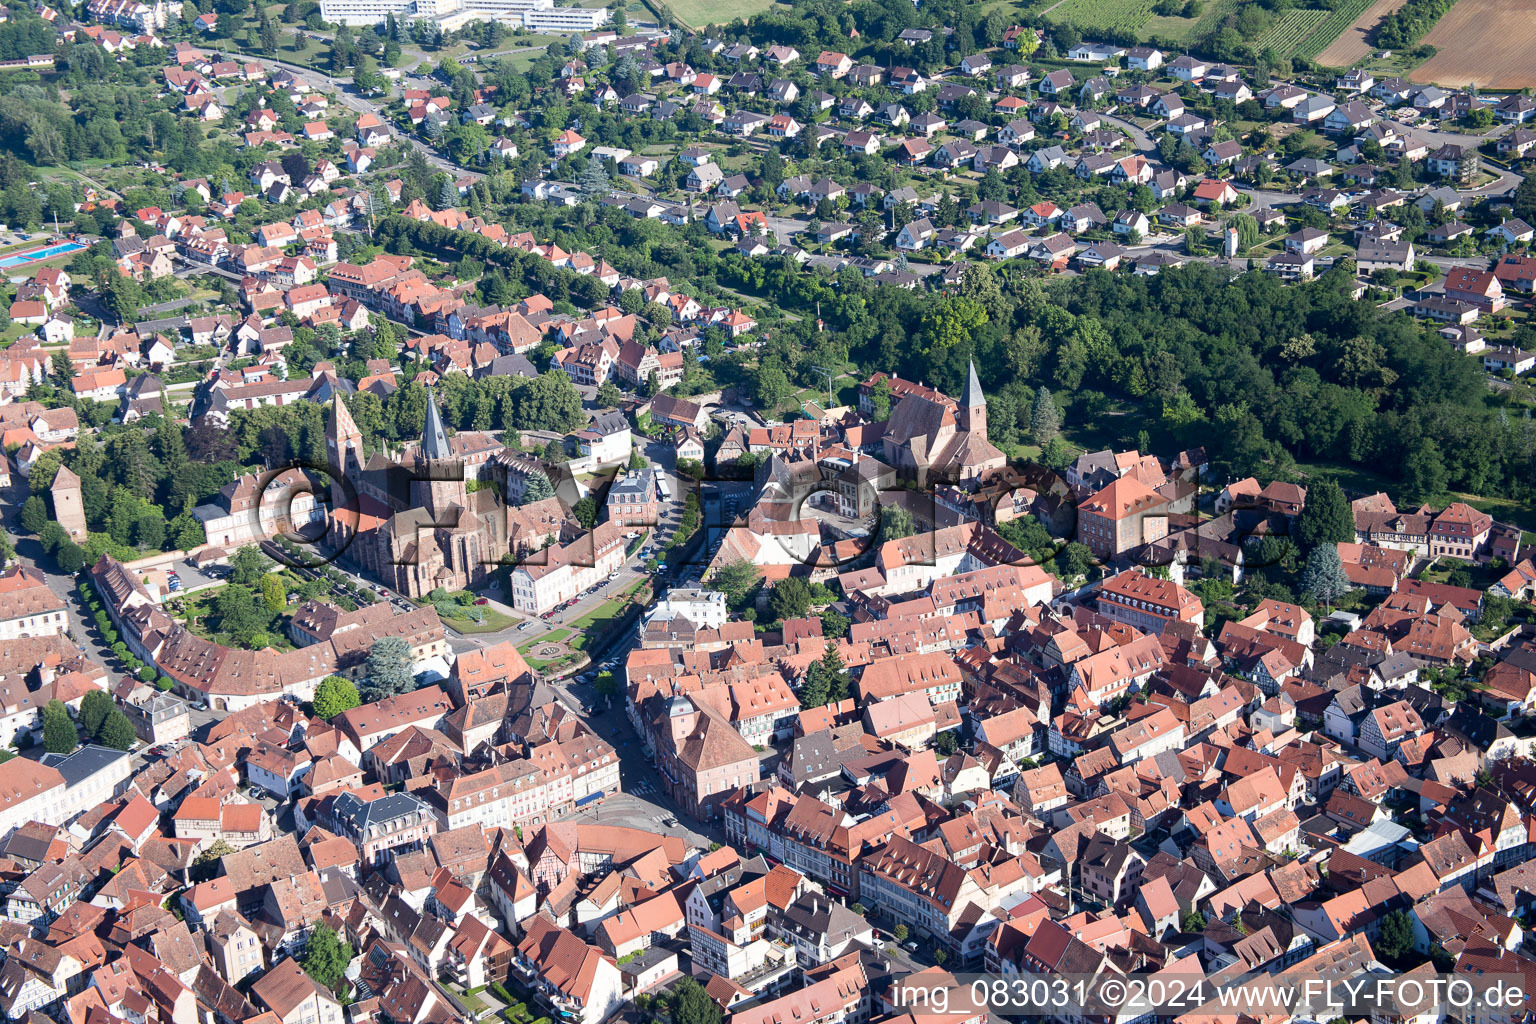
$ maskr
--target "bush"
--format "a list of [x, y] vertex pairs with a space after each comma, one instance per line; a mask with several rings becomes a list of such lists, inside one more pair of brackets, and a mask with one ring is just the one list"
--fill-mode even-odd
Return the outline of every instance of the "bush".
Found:
[[148, 683], [155, 679], [156, 675], [154, 669], [148, 666], [144, 666], [138, 670], [137, 675], [140, 681]]
[[155, 685], [158, 690], [163, 692], [172, 690], [174, 686], [174, 681], [168, 676], [161, 675], [155, 680]]

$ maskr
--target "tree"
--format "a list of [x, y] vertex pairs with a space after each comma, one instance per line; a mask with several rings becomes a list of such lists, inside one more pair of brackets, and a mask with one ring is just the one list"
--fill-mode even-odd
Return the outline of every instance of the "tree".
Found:
[[1203, 914], [1196, 910], [1192, 909], [1185, 914], [1181, 923], [1181, 931], [1187, 934], [1197, 934], [1203, 932], [1207, 923]]
[[929, 305], [922, 318], [923, 336], [927, 349], [937, 352], [947, 350], [968, 340], [987, 324], [989, 319], [986, 309], [974, 300], [963, 296], [946, 295]]
[[728, 607], [733, 611], [741, 611], [759, 584], [760, 575], [756, 567], [750, 560], [738, 559], [722, 566], [714, 572], [711, 582], [714, 587], [726, 595]]
[[610, 186], [610, 179], [603, 161], [599, 156], [593, 155], [588, 160], [578, 179], [578, 185], [589, 195], [606, 195]]
[[905, 942], [909, 934], [909, 930], [906, 924], [897, 924], [893, 931], [893, 935], [898, 942]]
[[1379, 941], [1373, 944], [1374, 950], [1390, 960], [1399, 959], [1413, 948], [1414, 930], [1412, 919], [1406, 910], [1401, 908], [1389, 912], [1383, 919]]
[[115, 705], [111, 695], [105, 691], [92, 689], [83, 696], [80, 708], [80, 722], [86, 734], [93, 737], [97, 735], [103, 722]]
[[611, 380], [604, 380], [597, 390], [596, 397], [599, 405], [606, 408], [616, 407], [622, 401], [623, 395], [615, 383]]
[[872, 415], [877, 422], [884, 422], [890, 418], [892, 388], [889, 378], [883, 376], [872, 389], [871, 393]]
[[802, 709], [813, 709], [825, 706], [830, 698], [830, 689], [827, 681], [818, 670], [821, 662], [817, 662], [810, 667], [800, 688], [799, 695]]
[[852, 622], [848, 617], [830, 607], [820, 614], [823, 636], [832, 639], [839, 639], [847, 636]]
[[547, 476], [541, 472], [534, 472], [529, 477], [525, 486], [520, 505], [526, 505], [549, 498], [554, 496], [554, 489]]
[[131, 749], [136, 742], [137, 738], [133, 725], [122, 711], [114, 707], [103, 722], [98, 738], [102, 744], [113, 749], [124, 751]]
[[79, 736], [75, 725], [65, 704], [56, 699], [51, 699], [45, 706], [42, 713], [44, 749], [49, 753], [66, 754], [74, 751], [79, 746]]
[[1350, 505], [1342, 490], [1333, 479], [1325, 477], [1312, 483], [1307, 490], [1305, 505], [1297, 520], [1297, 536], [1302, 545], [1308, 548], [1324, 543], [1336, 544], [1352, 542], [1355, 536], [1354, 519]]
[[34, 494], [28, 497], [23, 505], [20, 518], [21, 524], [25, 529], [34, 534], [38, 534], [51, 519], [46, 503], [40, 495]]
[[332, 675], [326, 677], [317, 687], [313, 704], [315, 716], [328, 720], [342, 712], [359, 706], [361, 702], [360, 696], [354, 683], [344, 677]]
[[880, 527], [880, 536], [882, 541], [893, 540], [914, 536], [917, 531], [916, 522], [910, 511], [899, 505], [881, 506]]
[[374, 640], [366, 665], [366, 673], [369, 689], [378, 696], [387, 696], [407, 692], [411, 689], [414, 679], [411, 667], [409, 643], [402, 637], [388, 636]]
[[595, 498], [589, 495], [579, 500], [572, 508], [572, 513], [585, 529], [590, 530], [596, 523], [598, 515], [598, 506]]
[[1448, 477], [1445, 462], [1438, 444], [1431, 439], [1425, 438], [1413, 447], [1404, 462], [1403, 472], [1405, 496], [1414, 504], [1429, 502], [1439, 497], [1447, 489]]
[[787, 577], [774, 585], [769, 598], [769, 607], [775, 618], [782, 620], [804, 617], [807, 613], [811, 602], [810, 586], [800, 577]]
[[1312, 550], [1302, 571], [1299, 582], [1303, 592], [1331, 610], [1331, 604], [1351, 588], [1341, 562], [1336, 543], [1320, 543]]
[[230, 582], [243, 586], [259, 585], [269, 570], [269, 563], [256, 547], [248, 545], [239, 549], [230, 559]]
[[1031, 414], [1031, 433], [1036, 443], [1042, 447], [1056, 437], [1060, 429], [1060, 414], [1048, 389], [1043, 387], [1036, 394]]
[[818, 687], [826, 691], [828, 702], [837, 703], [847, 699], [850, 687], [850, 680], [841, 657], [837, 654], [836, 645], [829, 641], [826, 645], [822, 658], [810, 666], [807, 675], [808, 680], [814, 676]]
[[281, 613], [286, 606], [286, 590], [282, 578], [274, 574], [270, 574], [262, 578], [261, 587], [264, 604], [268, 610], [274, 613]]
[[757, 375], [755, 385], [755, 396], [759, 404], [765, 409], [771, 411], [776, 409], [793, 391], [787, 375], [782, 367], [775, 362], [765, 361], [765, 365], [761, 366]]
[[722, 1024], [723, 1014], [718, 1005], [697, 981], [690, 977], [686, 977], [673, 988], [670, 1017], [673, 1024]]
[[353, 950], [348, 943], [341, 941], [333, 929], [323, 924], [316, 924], [306, 941], [300, 961], [305, 972], [318, 984], [334, 990], [344, 979], [346, 969], [353, 957]]

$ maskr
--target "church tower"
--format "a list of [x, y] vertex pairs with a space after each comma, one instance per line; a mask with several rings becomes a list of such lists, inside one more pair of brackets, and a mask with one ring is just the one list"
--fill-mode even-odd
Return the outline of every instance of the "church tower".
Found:
[[355, 486], [359, 484], [364, 464], [362, 435], [346, 406], [339, 390], [334, 393], [327, 421], [327, 453], [330, 472], [341, 474]]
[[427, 410], [423, 435], [415, 458], [416, 494], [413, 499], [418, 507], [426, 508], [436, 523], [445, 524], [451, 509], [465, 509], [468, 503], [463, 464], [453, 456], [444, 425], [433, 392], [429, 389]]
[[961, 430], [973, 433], [983, 440], [987, 438], [987, 419], [986, 400], [972, 359], [969, 364], [967, 382], [960, 405], [958, 417]]

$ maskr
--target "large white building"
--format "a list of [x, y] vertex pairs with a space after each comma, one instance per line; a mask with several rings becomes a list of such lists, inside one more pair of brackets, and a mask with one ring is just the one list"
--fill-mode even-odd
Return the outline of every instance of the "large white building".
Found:
[[66, 633], [69, 628], [65, 601], [50, 589], [43, 575], [38, 571], [24, 567], [17, 567], [0, 573], [0, 641], [55, 635]]
[[540, 614], [580, 595], [620, 568], [624, 560], [624, 542], [617, 524], [610, 521], [599, 524], [567, 544], [551, 546], [530, 557], [512, 571], [513, 608], [526, 614]]
[[104, 804], [122, 792], [131, 773], [132, 761], [128, 753], [89, 743], [68, 756], [48, 754], [39, 762], [17, 757], [0, 765], [0, 837], [6, 836], [16, 827], [28, 821], [38, 821], [51, 825], [65, 824], [84, 811]]
[[724, 592], [699, 589], [673, 588], [654, 605], [639, 630], [643, 634], [645, 628], [651, 621], [667, 621], [680, 617], [701, 628], [718, 629], [727, 622], [728, 614]]
[[537, 32], [558, 34], [591, 31], [607, 23], [610, 15], [606, 8], [554, 7], [554, 0], [321, 0], [321, 14], [325, 21], [350, 25], [366, 25], [380, 23], [390, 14], [405, 20], [431, 19], [445, 32], [455, 30], [472, 21], [493, 20]]

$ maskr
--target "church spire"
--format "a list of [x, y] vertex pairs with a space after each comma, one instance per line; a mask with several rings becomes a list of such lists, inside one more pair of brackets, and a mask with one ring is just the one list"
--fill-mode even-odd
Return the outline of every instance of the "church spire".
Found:
[[333, 443], [355, 440], [361, 441], [361, 433], [342, 399], [341, 393], [338, 388], [333, 394], [328, 424], [328, 432]]
[[962, 399], [962, 406], [966, 408], [974, 408], [984, 406], [986, 401], [973, 360], [968, 363], [968, 378]]
[[968, 378], [958, 412], [959, 429], [970, 432], [985, 440], [987, 435], [987, 420], [986, 399], [980, 384], [973, 359], [968, 365]]
[[435, 398], [435, 394], [429, 387], [428, 392], [428, 405], [423, 436], [421, 443], [421, 456], [427, 460], [447, 460], [453, 458], [439, 410]]

